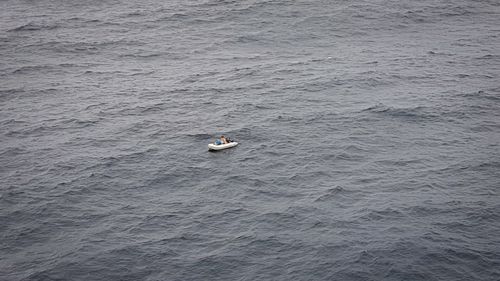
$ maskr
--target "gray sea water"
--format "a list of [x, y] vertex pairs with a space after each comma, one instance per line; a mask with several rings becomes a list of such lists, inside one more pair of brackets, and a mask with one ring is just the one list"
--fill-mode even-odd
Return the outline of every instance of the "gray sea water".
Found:
[[[0, 280], [431, 280], [500, 280], [500, 1], [454, 1], [389, 1], [266, 0], [114, 1], [0, 0]], [[207, 144], [223, 133], [241, 143], [237, 147], [215, 153], [207, 151]]]

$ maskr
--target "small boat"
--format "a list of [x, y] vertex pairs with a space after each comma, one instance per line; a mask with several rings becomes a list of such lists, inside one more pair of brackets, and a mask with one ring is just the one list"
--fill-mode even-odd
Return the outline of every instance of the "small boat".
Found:
[[237, 143], [239, 142], [228, 142], [230, 143], [217, 145], [213, 143], [208, 144], [209, 151], [210, 150], [221, 150], [233, 147], [239, 144]]

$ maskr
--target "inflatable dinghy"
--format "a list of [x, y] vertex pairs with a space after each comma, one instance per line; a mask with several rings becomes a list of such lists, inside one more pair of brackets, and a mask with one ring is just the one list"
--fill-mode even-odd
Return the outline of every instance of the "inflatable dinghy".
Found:
[[239, 144], [237, 143], [239, 142], [229, 142], [231, 143], [217, 145], [212, 143], [208, 144], [209, 151], [210, 150], [221, 150], [233, 147]]

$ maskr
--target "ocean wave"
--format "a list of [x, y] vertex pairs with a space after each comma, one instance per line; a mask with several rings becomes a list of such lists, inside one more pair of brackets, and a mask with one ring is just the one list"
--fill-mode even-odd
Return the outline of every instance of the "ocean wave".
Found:
[[[160, 112], [166, 108], [167, 104], [163, 102], [159, 102], [157, 103], [147, 105], [145, 104], [134, 106], [129, 107], [126, 105], [122, 105], [121, 107], [114, 109], [117, 111], [112, 113], [120, 116], [135, 115], [152, 114]], [[103, 112], [103, 116], [109, 115], [109, 111], [105, 112]]]
[[102, 119], [100, 118], [88, 120], [79, 119], [75, 118], [71, 118], [71, 119], [64, 120], [60, 122], [64, 129], [72, 129], [74, 128], [79, 129], [84, 128], [98, 124]]
[[19, 126], [24, 124], [28, 124], [28, 122], [23, 120], [19, 120], [11, 118], [10, 119], [0, 120], [0, 125], [3, 126]]
[[51, 24], [43, 23], [38, 23], [30, 22], [9, 30], [6, 31], [11, 32], [23, 32], [32, 31], [47, 30], [51, 30], [56, 29], [61, 27], [59, 24], [55, 23]]
[[500, 60], [500, 55], [494, 54], [486, 54], [488, 55], [479, 56], [481, 57], [476, 57], [477, 60]]
[[483, 99], [496, 102], [500, 101], [500, 88], [492, 88], [494, 89], [484, 90], [479, 90], [479, 91], [462, 94], [463, 97], [481, 99]]
[[455, 53], [451, 53], [442, 51], [428, 51], [427, 53], [431, 55], [435, 55], [448, 56], [452, 56], [456, 55]]
[[28, 127], [24, 127], [18, 128], [14, 130], [10, 130], [5, 133], [6, 136], [13, 137], [34, 137], [38, 136], [38, 137], [51, 134], [54, 130], [55, 127], [52, 125], [43, 125], [40, 124], [36, 125], [32, 125]]
[[83, 72], [82, 75], [106, 75], [119, 74], [123, 74], [124, 72], [120, 70], [110, 70], [106, 71], [100, 70], [87, 70]]
[[404, 219], [406, 218], [406, 214], [399, 210], [400, 209], [392, 208], [389, 207], [382, 210], [368, 210], [370, 209], [365, 210], [366, 214], [363, 215], [359, 218], [365, 220], [372, 222], [377, 221], [395, 220]]
[[149, 58], [156, 58], [160, 57], [164, 55], [164, 53], [151, 52], [147, 51], [139, 52], [131, 54], [121, 54], [120, 57], [127, 58], [127, 57], [132, 58], [142, 58], [140, 59]]
[[320, 195], [316, 198], [313, 200], [316, 202], [321, 202], [330, 201], [334, 200], [343, 201], [347, 199], [351, 199], [351, 195], [356, 194], [353, 191], [342, 187], [343, 186], [335, 186], [335, 187], [327, 189]]
[[402, 118], [409, 121], [430, 120], [435, 120], [435, 118], [439, 118], [439, 115], [430, 110], [429, 108], [421, 106], [409, 107], [395, 107], [387, 106], [380, 103], [364, 109], [360, 112], [374, 113], [373, 114], [383, 115], [396, 118]]
[[0, 151], [0, 156], [2, 157], [6, 157], [3, 159], [13, 159], [13, 157], [15, 157], [19, 155], [27, 153], [28, 151], [27, 149], [19, 147], [8, 147], [6, 148], [2, 148]]
[[143, 17], [148, 15], [150, 13], [146, 10], [134, 10], [136, 11], [126, 12], [120, 15], [121, 18], [123, 18], [127, 19], [133, 17]]
[[25, 66], [19, 67], [11, 71], [10, 74], [25, 74], [35, 72], [44, 72], [58, 70], [57, 66], [55, 65], [27, 65], [29, 66]]
[[194, 134], [187, 134], [186, 136], [195, 140], [198, 141], [206, 140], [214, 138], [214, 135], [209, 134], [205, 133], [198, 133]]

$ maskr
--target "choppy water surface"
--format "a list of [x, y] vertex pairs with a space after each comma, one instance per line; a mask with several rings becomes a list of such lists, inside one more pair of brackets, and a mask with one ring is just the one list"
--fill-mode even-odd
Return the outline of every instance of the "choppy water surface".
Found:
[[[0, 6], [0, 280], [500, 280], [500, 5], [498, 1], [278, 1], [263, 0], [219, 1], [50, 1], [1, 0]], [[216, 153], [207, 152], [207, 144], [222, 133], [240, 141], [239, 147]]]

